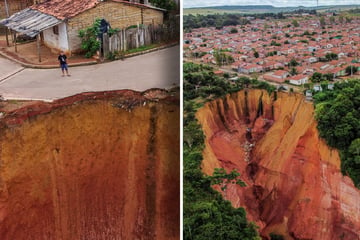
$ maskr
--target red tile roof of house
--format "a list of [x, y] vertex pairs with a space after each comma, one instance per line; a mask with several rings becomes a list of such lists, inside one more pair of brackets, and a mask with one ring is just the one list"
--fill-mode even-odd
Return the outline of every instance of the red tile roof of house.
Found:
[[69, 18], [71, 18], [85, 11], [94, 7], [98, 4], [101, 3], [97, 0], [49, 0], [51, 1], [46, 1], [42, 3], [31, 6], [30, 8], [53, 16], [59, 19], [63, 20]]
[[309, 78], [308, 77], [307, 75], [299, 74], [298, 75], [292, 76], [287, 79], [292, 80], [300, 80], [305, 78]]
[[330, 70], [328, 71], [331, 73], [337, 73], [345, 69], [345, 67], [336, 67]]
[[285, 79], [276, 77], [271, 74], [267, 74], [263, 75], [263, 77], [265, 80], [274, 82], [281, 83], [285, 82]]
[[[85, 11], [95, 7], [103, 1], [97, 0], [50, 0], [31, 6], [30, 8], [50, 15], [62, 20], [66, 19], [71, 18]], [[112, 0], [113, 2], [117, 2], [126, 4], [133, 5], [144, 8], [151, 8], [163, 11], [166, 10], [138, 3], [134, 3], [122, 0]]]
[[222, 70], [218, 70], [213, 72], [215, 73], [213, 74], [218, 75], [222, 75], [224, 72]]
[[273, 75], [280, 76], [285, 75], [283, 74], [288, 74], [288, 72], [284, 70], [278, 70], [274, 72]]
[[262, 66], [255, 64], [250, 64], [243, 67], [243, 68], [248, 70], [253, 68], [260, 69], [262, 68]]

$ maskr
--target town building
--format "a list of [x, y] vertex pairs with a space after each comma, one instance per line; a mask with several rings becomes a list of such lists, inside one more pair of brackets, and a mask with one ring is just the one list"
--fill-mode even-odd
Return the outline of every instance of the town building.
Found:
[[33, 5], [1, 21], [0, 23], [20, 33], [31, 36], [35, 36], [39, 35], [42, 43], [55, 51], [64, 51], [69, 54], [79, 51], [81, 47], [81, 41], [79, 35], [79, 30], [84, 29], [93, 25], [96, 19], [103, 19], [107, 21], [112, 28], [119, 28], [121, 29], [136, 25], [161, 25], [163, 22], [165, 10], [154, 7], [148, 4], [148, 1], [136, 1], [110, 0], [106, 1], [98, 0], [50, 0]]

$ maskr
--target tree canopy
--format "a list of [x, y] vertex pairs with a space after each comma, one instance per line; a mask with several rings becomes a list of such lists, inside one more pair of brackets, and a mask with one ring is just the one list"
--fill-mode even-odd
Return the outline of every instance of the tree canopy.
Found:
[[[198, 15], [193, 15], [189, 14], [191, 15], [185, 15], [183, 16], [184, 22], [183, 20], [184, 29], [187, 30], [195, 28], [206, 27], [215, 27], [219, 29], [226, 26], [230, 26], [243, 25], [250, 23], [249, 20], [248, 20], [239, 14], [220, 14]], [[237, 30], [236, 28], [232, 28], [232, 33], [236, 33], [233, 29]]]
[[176, 8], [176, 4], [174, 0], [150, 0], [151, 3], [155, 6], [159, 8], [162, 8], [168, 10], [174, 10]]
[[360, 84], [359, 80], [349, 80], [346, 82], [336, 83], [334, 86], [334, 90], [327, 90], [314, 94], [315, 106], [315, 116], [318, 123], [318, 127], [320, 136], [325, 139], [328, 145], [340, 150], [342, 163], [341, 164], [343, 174], [350, 176], [358, 188], [360, 187], [360, 161], [359, 157], [360, 143]]

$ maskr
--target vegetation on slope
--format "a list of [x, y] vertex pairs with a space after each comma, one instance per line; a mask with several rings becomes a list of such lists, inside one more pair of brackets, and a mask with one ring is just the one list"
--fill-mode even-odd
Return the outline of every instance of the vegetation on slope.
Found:
[[235, 183], [243, 186], [245, 184], [239, 179], [239, 175], [235, 170], [228, 174], [222, 169], [215, 169], [214, 176], [206, 176], [201, 172], [202, 151], [204, 147], [204, 136], [200, 126], [195, 117], [195, 113], [204, 101], [208, 101], [225, 95], [228, 93], [238, 91], [252, 83], [256, 86], [273, 91], [274, 87], [262, 82], [245, 78], [241, 78], [236, 83], [232, 84], [224, 78], [214, 75], [212, 67], [204, 65], [199, 65], [192, 63], [184, 63], [184, 146], [183, 150], [184, 158], [184, 221], [184, 240], [195, 240], [222, 239], [230, 240], [234, 239], [251, 240], [257, 240], [261, 238], [258, 235], [256, 226], [246, 220], [246, 211], [242, 208], [233, 208], [230, 202], [223, 200], [221, 194], [214, 190], [211, 186], [215, 184], [220, 185], [221, 189], [225, 189], [227, 183]]
[[[288, 18], [282, 12], [274, 13], [275, 12], [255, 13], [232, 13], [226, 13], [220, 14], [216, 13], [212, 14], [191, 14], [183, 16], [184, 30], [189, 32], [191, 29], [203, 27], [215, 27], [220, 30], [222, 27], [229, 26], [245, 25], [250, 23], [248, 17], [259, 19], [273, 18], [276, 19], [283, 19]], [[291, 12], [291, 13], [296, 14], [307, 13], [311, 14], [316, 15], [316, 10], [310, 10], [298, 9]], [[217, 10], [226, 10], [226, 8], [220, 8]]]
[[192, 100], [197, 98], [200, 100], [212, 100], [225, 95], [229, 93], [241, 91], [245, 87], [250, 87], [261, 89], [266, 89], [269, 93], [274, 92], [276, 88], [266, 82], [260, 81], [256, 79], [251, 79], [247, 77], [241, 77], [234, 80], [232, 82], [222, 77], [215, 75], [211, 66], [199, 64], [189, 63], [185, 63], [183, 68], [184, 68], [184, 93], [185, 106], [188, 100]]
[[213, 14], [211, 15], [185, 15], [184, 18], [184, 29], [187, 30], [195, 28], [206, 27], [215, 27], [219, 29], [220, 29], [225, 26], [229, 26], [244, 25], [250, 23], [246, 18], [244, 18], [239, 14]]
[[316, 109], [315, 112], [315, 116], [318, 123], [318, 129], [321, 137], [324, 138], [329, 146], [339, 149], [341, 156], [341, 166], [343, 174], [351, 177], [357, 187], [360, 188], [360, 84], [359, 80], [350, 80], [340, 83], [336, 83], [333, 90], [326, 90], [316, 93], [314, 97]]

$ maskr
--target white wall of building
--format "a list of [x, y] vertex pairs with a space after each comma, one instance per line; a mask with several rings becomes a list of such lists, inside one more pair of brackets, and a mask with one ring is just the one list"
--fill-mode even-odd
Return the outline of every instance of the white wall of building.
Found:
[[68, 42], [67, 31], [67, 27], [65, 23], [59, 23], [61, 24], [57, 25], [58, 29], [58, 34], [55, 34], [53, 28], [54, 27], [47, 29], [43, 32], [44, 36], [44, 44], [52, 49], [61, 50], [66, 51], [64, 52], [70, 51]]
[[301, 85], [301, 80], [290, 80], [290, 82], [289, 80], [290, 84], [299, 85]]
[[304, 77], [306, 78], [303, 78], [298, 80], [290, 79], [289, 83], [290, 82], [292, 84], [296, 85], [300, 85], [304, 84], [308, 82], [308, 78]]

